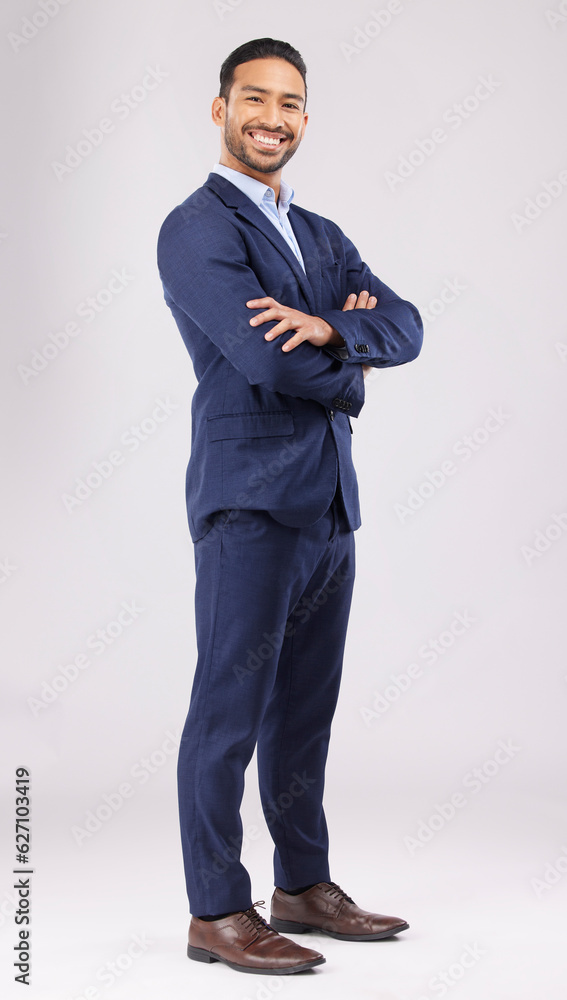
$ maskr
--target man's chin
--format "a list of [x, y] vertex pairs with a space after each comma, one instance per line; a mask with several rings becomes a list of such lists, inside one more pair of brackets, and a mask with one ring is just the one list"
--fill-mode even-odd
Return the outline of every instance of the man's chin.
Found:
[[273, 162], [267, 164], [263, 163], [254, 165], [254, 169], [258, 172], [268, 174], [274, 173], [280, 170], [284, 165], [286, 161], [282, 159], [279, 163]]
[[253, 158], [241, 151], [239, 156], [229, 149], [243, 165], [259, 173], [271, 174], [281, 170], [294, 154], [296, 150], [293, 148], [289, 148], [282, 157], [274, 158], [270, 156], [263, 157], [260, 153], [257, 158]]

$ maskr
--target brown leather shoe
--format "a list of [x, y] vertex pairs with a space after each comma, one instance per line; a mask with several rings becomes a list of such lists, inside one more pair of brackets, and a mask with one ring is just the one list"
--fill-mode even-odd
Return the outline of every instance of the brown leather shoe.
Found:
[[307, 970], [324, 963], [326, 959], [317, 951], [302, 947], [277, 933], [261, 916], [255, 909], [255, 905], [263, 905], [263, 899], [248, 909], [214, 921], [205, 921], [192, 916], [189, 930], [188, 957], [206, 963], [221, 962], [238, 971], [260, 974], [283, 975]]
[[407, 929], [410, 925], [400, 918], [373, 913], [361, 909], [354, 902], [336, 883], [320, 882], [312, 888], [298, 895], [290, 895], [277, 886], [272, 896], [270, 925], [278, 931], [301, 933], [311, 930], [316, 930], [340, 940], [365, 941], [387, 938]]

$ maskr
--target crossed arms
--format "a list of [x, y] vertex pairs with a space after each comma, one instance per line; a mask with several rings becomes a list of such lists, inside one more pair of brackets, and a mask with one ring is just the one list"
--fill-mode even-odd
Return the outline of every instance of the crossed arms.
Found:
[[[384, 367], [402, 364], [416, 356], [421, 346], [422, 328], [419, 313], [372, 274], [344, 234], [336, 235], [337, 256], [343, 255], [342, 272], [346, 287], [358, 290], [347, 296], [343, 309], [324, 310], [316, 317], [284, 305], [267, 294], [248, 258], [247, 249], [237, 227], [210, 212], [205, 228], [201, 211], [188, 205], [175, 208], [162, 225], [158, 242], [158, 266], [166, 297], [189, 349], [194, 348], [197, 331], [207, 336], [250, 384], [259, 384], [272, 391], [317, 401], [328, 408], [334, 406], [336, 397], [347, 403], [350, 416], [358, 416], [364, 402], [364, 377], [368, 367]], [[254, 327], [265, 325], [263, 341], [259, 343]], [[293, 332], [280, 349], [278, 337], [289, 331]], [[346, 358], [333, 353], [344, 343]], [[357, 349], [363, 343], [368, 351], [362, 355]], [[253, 309], [259, 315], [250, 317]]]
[[[266, 311], [257, 315], [250, 320], [250, 325], [257, 326], [272, 320], [279, 320], [278, 324], [264, 335], [265, 340], [272, 340], [284, 333], [293, 330], [295, 334], [282, 345], [282, 351], [287, 352], [306, 340], [319, 347], [328, 344], [332, 346], [343, 346], [345, 341], [335, 328], [325, 320], [279, 304], [271, 297], [251, 300], [246, 303], [247, 307], [252, 309], [265, 308]], [[353, 309], [374, 309], [378, 299], [365, 290], [357, 296], [354, 292], [348, 296], [342, 311], [349, 311]], [[371, 370], [371, 365], [361, 364], [364, 378]]]

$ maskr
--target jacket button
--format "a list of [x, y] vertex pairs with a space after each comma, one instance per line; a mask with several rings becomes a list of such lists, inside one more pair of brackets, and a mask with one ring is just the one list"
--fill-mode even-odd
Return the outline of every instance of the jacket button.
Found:
[[369, 353], [369, 346], [366, 344], [355, 344], [355, 350], [360, 353]]
[[329, 415], [331, 420], [334, 420], [334, 413], [333, 409], [329, 409]]

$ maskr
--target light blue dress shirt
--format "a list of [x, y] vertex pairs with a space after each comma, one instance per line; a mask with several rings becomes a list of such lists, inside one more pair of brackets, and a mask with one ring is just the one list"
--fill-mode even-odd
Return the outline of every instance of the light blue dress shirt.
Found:
[[234, 184], [246, 195], [250, 198], [278, 230], [294, 253], [305, 272], [305, 267], [302, 254], [292, 229], [288, 216], [289, 208], [294, 196], [294, 191], [282, 178], [280, 182], [280, 193], [277, 205], [273, 188], [246, 174], [218, 163], [213, 166], [212, 171], [221, 175]]

